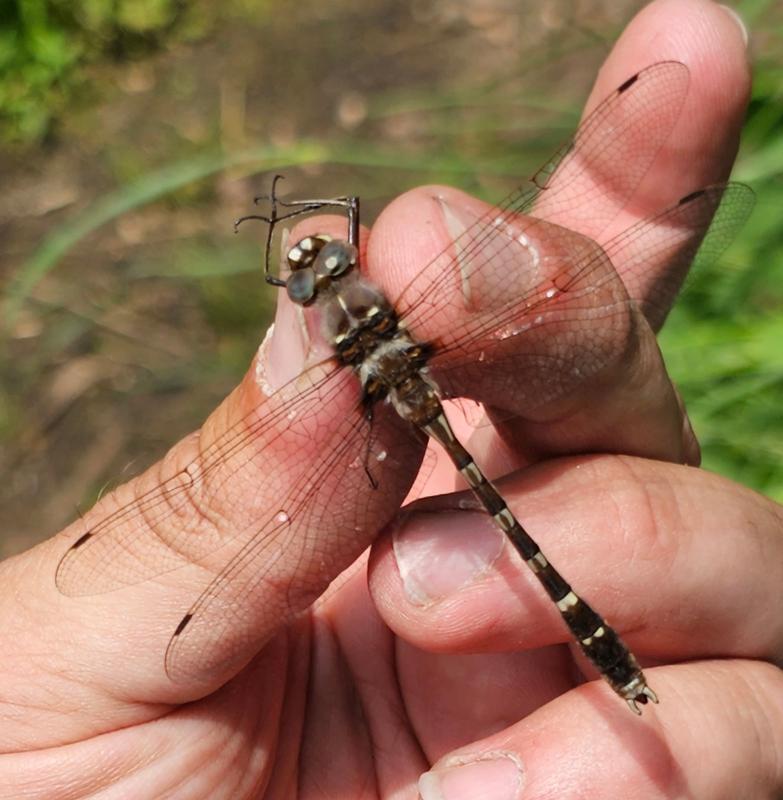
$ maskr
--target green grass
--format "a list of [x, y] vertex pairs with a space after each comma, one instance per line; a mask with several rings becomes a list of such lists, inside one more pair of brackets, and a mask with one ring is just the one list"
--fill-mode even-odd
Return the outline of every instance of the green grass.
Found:
[[0, 141], [6, 145], [29, 146], [43, 141], [56, 130], [58, 123], [84, 93], [90, 94], [91, 67], [121, 60], [128, 63], [145, 58], [166, 47], [203, 38], [213, 31], [219, 19], [243, 10], [245, 14], [264, 12], [265, 0], [235, 0], [219, 4], [204, 2], [183, 3], [176, 0], [6, 0], [0, 11]]

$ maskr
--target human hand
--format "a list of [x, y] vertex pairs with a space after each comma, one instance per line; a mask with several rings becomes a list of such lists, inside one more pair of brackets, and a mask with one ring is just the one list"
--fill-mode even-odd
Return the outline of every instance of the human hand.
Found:
[[[296, 592], [272, 584], [236, 601], [254, 608], [253, 636], [226, 662], [204, 650], [203, 673], [173, 684], [163, 671], [162, 655], [173, 628], [218, 562], [188, 567], [114, 593], [77, 599], [57, 595], [50, 576], [67, 546], [117, 507], [188, 464], [255, 408], [274, 409], [252, 373], [195, 437], [177, 446], [162, 464], [102, 503], [62, 536], [2, 566], [0, 613], [10, 646], [2, 656], [5, 766], [0, 770], [0, 790], [6, 797], [251, 797], [413, 795], [418, 775], [456, 749], [487, 766], [486, 753], [502, 754], [498, 764], [515, 779], [516, 763], [523, 764], [524, 796], [619, 796], [765, 797], [781, 788], [774, 755], [780, 752], [780, 676], [766, 661], [780, 660], [780, 620], [759, 611], [778, 580], [780, 511], [750, 492], [694, 470], [637, 458], [611, 456], [555, 460], [511, 477], [502, 484], [504, 494], [553, 558], [649, 661], [664, 664], [649, 671], [663, 704], [640, 722], [599, 682], [579, 686], [559, 619], [480, 514], [418, 514], [378, 542], [369, 561], [371, 594], [365, 579], [366, 556], [356, 561], [306, 615], [288, 617], [314, 595], [368, 544], [378, 527], [341, 532], [315, 526], [307, 551], [280, 548]], [[655, 209], [694, 188], [726, 176], [748, 90], [740, 35], [722, 9], [703, 2], [659, 2], [637, 18], [606, 64], [596, 100], [644, 65], [669, 57], [689, 64], [693, 93], [704, 101], [674, 133], [678, 147], [642, 188]], [[693, 462], [695, 446], [649, 335], [642, 327], [630, 356], [581, 395], [579, 409], [558, 421], [521, 423], [510, 431], [513, 460], [532, 463], [545, 454], [593, 449]], [[308, 448], [295, 453], [263, 449], [264, 461], [251, 460], [231, 485], [212, 475], [222, 492], [206, 493], [217, 504], [184, 511], [174, 521], [194, 536], [245, 526], [246, 520], [275, 508], [284, 488], [270, 482], [266, 469], [315, 458], [327, 425], [320, 423]], [[430, 192], [419, 190], [398, 201], [378, 223], [367, 246], [367, 265], [376, 278], [421, 266], [421, 242], [397, 237], [413, 215], [424, 230], [437, 213]], [[292, 345], [283, 318], [265, 354], [267, 379], [291, 367]], [[461, 770], [474, 787], [462, 796], [504, 796], [476, 766]], [[431, 568], [423, 584], [441, 599], [410, 601], [400, 574], [411, 584], [422, 564]], [[359, 469], [356, 480], [343, 480], [347, 498], [371, 493]], [[708, 728], [714, 740], [705, 753], [699, 733]], [[769, 730], [763, 746], [751, 746], [758, 731]], [[480, 580], [469, 580], [464, 567], [481, 569]], [[133, 541], [149, 536], [137, 520]], [[312, 221], [301, 230], [323, 230], [326, 223]], [[524, 436], [527, 444], [522, 454], [512, 446]], [[422, 791], [434, 791], [432, 778], [424, 779]], [[442, 785], [456, 784], [454, 770]]]

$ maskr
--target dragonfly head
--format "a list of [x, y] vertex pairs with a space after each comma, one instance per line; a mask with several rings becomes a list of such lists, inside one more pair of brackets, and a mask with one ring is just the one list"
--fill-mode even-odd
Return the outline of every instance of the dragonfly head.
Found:
[[358, 261], [358, 251], [354, 245], [344, 240], [334, 239], [326, 234], [317, 234], [301, 240], [288, 251], [287, 260], [292, 273], [286, 282], [286, 290], [291, 300], [300, 305], [307, 305], [315, 300], [320, 292], [351, 271]]

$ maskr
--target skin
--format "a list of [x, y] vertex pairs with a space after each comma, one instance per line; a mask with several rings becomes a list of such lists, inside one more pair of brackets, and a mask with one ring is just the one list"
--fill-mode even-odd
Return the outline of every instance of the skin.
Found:
[[[545, 420], [534, 415], [502, 425], [503, 449], [481, 428], [472, 443], [477, 462], [502, 478], [498, 486], [550, 558], [616, 627], [641, 659], [661, 702], [636, 719], [601, 680], [582, 680], [558, 615], [482, 514], [457, 509], [458, 497], [425, 500], [375, 540], [374, 526], [336, 541], [327, 529], [310, 531], [305, 549], [288, 565], [286, 593], [263, 585], [252, 599], [254, 637], [232, 662], [204, 670], [174, 684], [163, 671], [162, 653], [176, 624], [208, 581], [216, 564], [188, 567], [107, 594], [67, 598], [54, 588], [54, 569], [69, 545], [108, 513], [186, 462], [254, 407], [270, 403], [253, 378], [255, 368], [195, 435], [178, 444], [162, 462], [49, 542], [0, 565], [0, 748], [0, 798], [403, 798], [421, 795], [434, 798], [776, 798], [783, 790], [783, 614], [770, 600], [783, 581], [783, 511], [767, 498], [695, 468], [699, 450], [644, 321], [630, 312], [630, 348]], [[618, 229], [698, 187], [726, 177], [733, 159], [750, 84], [741, 30], [723, 8], [703, 0], [657, 0], [632, 21], [601, 69], [588, 109], [639, 68], [664, 59], [682, 60], [691, 68], [691, 105], [642, 185]], [[421, 250], [449, 241], [436, 194], [456, 209], [472, 202], [455, 192], [430, 187], [409, 192], [385, 212], [364, 244], [368, 272], [395, 297], [422, 262]], [[274, 335], [259, 352], [266, 381], [277, 386], [301, 368], [306, 349], [291, 306], [282, 302]], [[279, 506], [250, 464], [237, 493], [206, 510], [219, 527]], [[316, 426], [312, 442], [294, 454], [264, 450], [265, 469], [307, 458], [326, 446]], [[453, 468], [438, 461], [427, 490], [453, 487]], [[310, 220], [291, 235], [342, 229], [340, 220]], [[290, 616], [322, 590], [333, 584], [308, 611]], [[296, 607], [269, 613], [294, 595]]]

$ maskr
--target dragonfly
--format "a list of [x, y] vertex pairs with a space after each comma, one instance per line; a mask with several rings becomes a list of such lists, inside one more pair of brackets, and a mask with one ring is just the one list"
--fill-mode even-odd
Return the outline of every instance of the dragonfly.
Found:
[[[538, 409], [575, 390], [614, 360], [636, 296], [653, 329], [659, 328], [695, 256], [713, 259], [723, 251], [751, 211], [754, 193], [743, 184], [727, 183], [700, 188], [600, 245], [596, 242], [626, 208], [681, 115], [690, 85], [688, 67], [675, 61], [652, 64], [624, 82], [583, 121], [573, 138], [523, 187], [475, 218], [392, 299], [364, 277], [359, 255], [359, 198], [283, 201], [273, 179], [269, 214], [245, 216], [267, 223], [265, 278], [307, 313], [318, 313], [331, 355], [288, 382], [205, 447], [189, 464], [172, 466], [159, 482], [87, 529], [68, 547], [57, 568], [56, 585], [64, 595], [79, 596], [114, 591], [195, 563], [216, 563], [215, 574], [173, 630], [163, 661], [167, 676], [176, 683], [198, 678], [205, 671], [246, 663], [261, 646], [259, 617], [282, 621], [313, 603], [335, 575], [351, 564], [398, 510], [409, 490], [430, 438], [440, 443], [482, 506], [544, 588], [579, 647], [618, 696], [638, 715], [642, 704], [659, 701], [634, 655], [616, 632], [560, 574], [456, 436], [441, 402], [470, 394], [465, 387], [481, 387], [472, 398], [492, 408], [515, 413], [511, 398]], [[274, 227], [300, 216], [336, 206], [347, 215], [345, 239], [318, 234], [305, 237], [286, 250], [288, 277], [272, 274], [270, 255]], [[228, 527], [204, 515], [216, 499], [248, 505], [248, 525]], [[276, 507], [254, 507], [244, 475], [264, 466], [264, 496], [280, 498]], [[653, 283], [648, 264], [665, 258], [673, 268]], [[329, 550], [315, 545], [315, 531], [332, 536]], [[542, 374], [557, 370], [558, 380], [542, 380]], [[613, 267], [622, 262], [624, 282]], [[557, 223], [573, 219], [574, 230]]]

